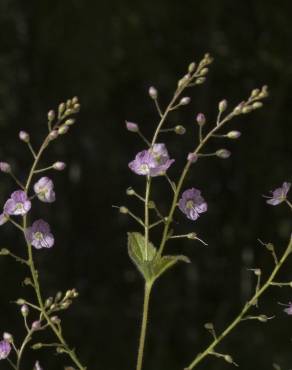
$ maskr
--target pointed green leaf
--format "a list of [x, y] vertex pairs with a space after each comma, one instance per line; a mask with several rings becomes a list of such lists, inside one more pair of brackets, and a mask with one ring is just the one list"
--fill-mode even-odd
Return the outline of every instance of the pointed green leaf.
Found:
[[154, 268], [155, 278], [157, 278], [160, 276], [170, 268], [176, 264], [177, 263], [181, 261], [181, 262], [190, 263], [190, 261], [188, 257], [183, 255], [167, 255], [158, 259], [155, 264]]
[[147, 249], [147, 254], [146, 251], [145, 239], [143, 235], [137, 232], [128, 233], [128, 253], [131, 259], [134, 263], [140, 272], [146, 280], [152, 277], [152, 262], [156, 254], [156, 249], [152, 243], [148, 242]]

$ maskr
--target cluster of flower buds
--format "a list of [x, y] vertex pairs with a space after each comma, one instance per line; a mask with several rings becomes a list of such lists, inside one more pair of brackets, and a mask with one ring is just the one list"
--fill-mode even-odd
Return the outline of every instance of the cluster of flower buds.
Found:
[[45, 301], [45, 309], [46, 307], [48, 313], [50, 314], [58, 311], [67, 309], [72, 303], [73, 299], [78, 297], [78, 293], [75, 288], [67, 291], [63, 296], [63, 292], [58, 292], [55, 297], [56, 298], [50, 297]]
[[268, 96], [268, 89], [266, 85], [260, 89], [256, 89], [252, 90], [251, 94], [247, 101], [242, 102], [234, 108], [233, 113], [234, 115], [247, 114], [257, 109], [261, 108], [264, 104], [260, 101]]
[[59, 135], [63, 135], [67, 133], [70, 127], [75, 123], [75, 119], [70, 116], [77, 114], [80, 110], [80, 105], [77, 97], [73, 97], [73, 98], [59, 104], [57, 115], [53, 109], [48, 112], [48, 125], [50, 133], [49, 135], [49, 139], [52, 140], [56, 139]]

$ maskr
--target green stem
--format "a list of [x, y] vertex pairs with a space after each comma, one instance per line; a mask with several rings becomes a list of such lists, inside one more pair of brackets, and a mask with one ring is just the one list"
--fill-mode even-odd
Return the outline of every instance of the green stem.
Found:
[[30, 341], [31, 340], [31, 336], [33, 331], [31, 330], [29, 330], [17, 354], [16, 370], [20, 370], [20, 365], [23, 353], [26, 346]]
[[149, 303], [150, 295], [153, 283], [154, 282], [145, 282], [144, 299], [143, 308], [142, 321], [139, 344], [137, 361], [136, 370], [140, 370], [142, 369], [143, 361], [143, 356], [144, 352], [145, 342], [147, 327], [148, 317], [149, 307]]
[[292, 248], [292, 237], [282, 257], [278, 263], [274, 268], [272, 272], [269, 277], [261, 288], [257, 290], [253, 296], [245, 305], [240, 313], [227, 327], [205, 350], [198, 355], [196, 357], [184, 370], [191, 370], [203, 360], [206, 356], [210, 354], [217, 345], [237, 326], [244, 316], [249, 310], [257, 302], [259, 298], [268, 288], [272, 284], [273, 280], [283, 264], [291, 252]]

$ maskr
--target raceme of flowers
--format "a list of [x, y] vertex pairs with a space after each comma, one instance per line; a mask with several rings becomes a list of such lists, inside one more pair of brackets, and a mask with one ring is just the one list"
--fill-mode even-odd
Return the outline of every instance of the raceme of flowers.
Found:
[[[20, 189], [13, 192], [5, 203], [3, 208], [3, 212], [0, 216], [0, 226], [9, 221], [11, 216], [25, 216], [31, 209], [33, 196], [29, 198], [25, 191]], [[40, 218], [39, 220], [34, 221], [32, 225], [24, 230], [27, 242], [37, 249], [50, 248], [54, 245], [54, 238], [51, 232], [49, 224]], [[41, 202], [50, 203], [54, 202], [56, 198], [53, 181], [48, 177], [42, 177], [34, 184], [33, 188], [36, 196]]]

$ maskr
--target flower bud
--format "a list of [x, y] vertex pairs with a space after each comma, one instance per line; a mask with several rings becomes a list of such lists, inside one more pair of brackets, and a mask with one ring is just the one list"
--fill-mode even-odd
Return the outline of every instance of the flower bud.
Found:
[[242, 112], [243, 114], [247, 114], [251, 112], [253, 109], [251, 106], [247, 106], [242, 108]]
[[3, 339], [10, 343], [14, 342], [13, 341], [13, 337], [12, 334], [8, 333], [9, 332], [4, 332], [3, 335]]
[[24, 131], [20, 131], [19, 134], [19, 138], [20, 140], [26, 142], [24, 143], [28, 143], [30, 141], [30, 137], [28, 133]]
[[61, 103], [58, 108], [59, 115], [60, 115], [65, 111], [66, 105], [63, 103]]
[[193, 62], [189, 64], [188, 68], [188, 72], [190, 73], [194, 72], [196, 66], [197, 65]]
[[27, 317], [29, 313], [29, 307], [25, 304], [21, 306], [21, 312], [23, 317]]
[[204, 324], [204, 328], [208, 330], [214, 330], [214, 326], [213, 323], [209, 322]]
[[231, 356], [229, 355], [225, 355], [224, 358], [225, 361], [232, 364], [233, 362], [233, 360]]
[[20, 298], [18, 300], [17, 298], [16, 304], [19, 305], [24, 305], [26, 301], [24, 299]]
[[200, 72], [200, 76], [204, 76], [208, 73], [209, 69], [207, 68], [203, 68]]
[[183, 105], [188, 105], [190, 103], [191, 99], [190, 97], [183, 97], [180, 101], [180, 103], [178, 104]]
[[254, 270], [254, 274], [257, 276], [261, 276], [261, 269], [258, 268]]
[[53, 121], [55, 117], [55, 113], [54, 110], [50, 110], [48, 113], [48, 119], [49, 121]]
[[155, 100], [155, 98], [156, 100], [158, 96], [158, 92], [156, 88], [152, 86], [151, 86], [148, 91], [150, 97]]
[[198, 85], [203, 84], [206, 80], [206, 78], [204, 77], [200, 77], [196, 79], [195, 83]]
[[135, 194], [135, 192], [133, 188], [132, 187], [128, 187], [130, 188], [127, 188], [126, 193], [128, 196], [131, 196]]
[[53, 169], [58, 170], [56, 171], [61, 171], [65, 169], [66, 165], [64, 162], [58, 161], [56, 162], [52, 165]]
[[258, 94], [259, 96], [260, 90], [258, 89], [253, 89], [251, 93], [251, 97], [253, 97], [253, 98], [257, 96]]
[[66, 125], [61, 125], [63, 126], [60, 126], [58, 130], [58, 134], [62, 135], [67, 133], [69, 129], [70, 128]]
[[261, 314], [263, 315], [259, 315], [258, 318], [258, 320], [261, 322], [267, 322], [269, 318], [265, 315]]
[[196, 120], [199, 125], [202, 126], [206, 123], [206, 119], [204, 114], [203, 113], [199, 113], [196, 117]]
[[40, 330], [41, 326], [41, 323], [38, 319], [36, 322], [35, 320], [32, 324], [31, 329], [35, 331], [38, 330]]
[[227, 100], [223, 99], [225, 100], [220, 101], [218, 107], [220, 113], [224, 112], [226, 110], [227, 106], [228, 105]]
[[42, 348], [43, 344], [42, 346], [42, 343], [36, 343], [32, 345], [31, 348], [35, 350]]
[[237, 115], [241, 114], [243, 109], [244, 102], [241, 103], [235, 107], [235, 109], [233, 111], [234, 114]]
[[51, 141], [57, 138], [58, 136], [59, 135], [57, 130], [52, 130], [49, 135], [49, 140], [51, 140]]
[[45, 302], [45, 306], [46, 308], [51, 306], [53, 302], [53, 298], [52, 297], [48, 297], [50, 298], [47, 298]]
[[57, 316], [52, 316], [51, 319], [52, 323], [57, 324], [59, 324], [61, 321], [59, 317]]
[[193, 232], [188, 234], [187, 233], [187, 238], [193, 240], [197, 238], [197, 234]]
[[263, 103], [258, 101], [259, 102], [256, 102], [252, 104], [252, 108], [257, 109], [262, 107], [263, 105]]
[[218, 158], [225, 159], [229, 158], [231, 154], [231, 152], [226, 149], [220, 149], [216, 151], [216, 155]]
[[0, 171], [4, 173], [10, 173], [11, 171], [11, 167], [9, 163], [5, 162], [0, 162]]
[[128, 208], [127, 208], [123, 206], [119, 207], [119, 209], [120, 213], [125, 214], [129, 213], [128, 212]]
[[191, 163], [195, 163], [197, 161], [198, 157], [198, 155], [194, 153], [189, 153], [187, 157], [187, 160], [191, 162]]
[[155, 209], [156, 207], [156, 206], [154, 201], [150, 200], [148, 203], [148, 208], [151, 209]]
[[138, 124], [137, 124], [133, 122], [126, 121], [126, 127], [128, 131], [133, 132], [137, 132], [139, 131], [139, 127]]
[[71, 118], [69, 119], [67, 119], [64, 124], [68, 126], [73, 125], [75, 123], [75, 119]]
[[232, 131], [228, 132], [226, 136], [230, 139], [237, 139], [241, 136], [241, 132], [237, 131]]
[[78, 113], [80, 110], [80, 104], [74, 104], [73, 109], [74, 113]]
[[177, 125], [176, 127], [175, 125], [174, 131], [176, 134], [181, 135], [185, 134], [186, 132], [186, 131], [185, 127], [181, 125]]
[[76, 96], [72, 98], [72, 103], [73, 105], [78, 103], [78, 97]]

